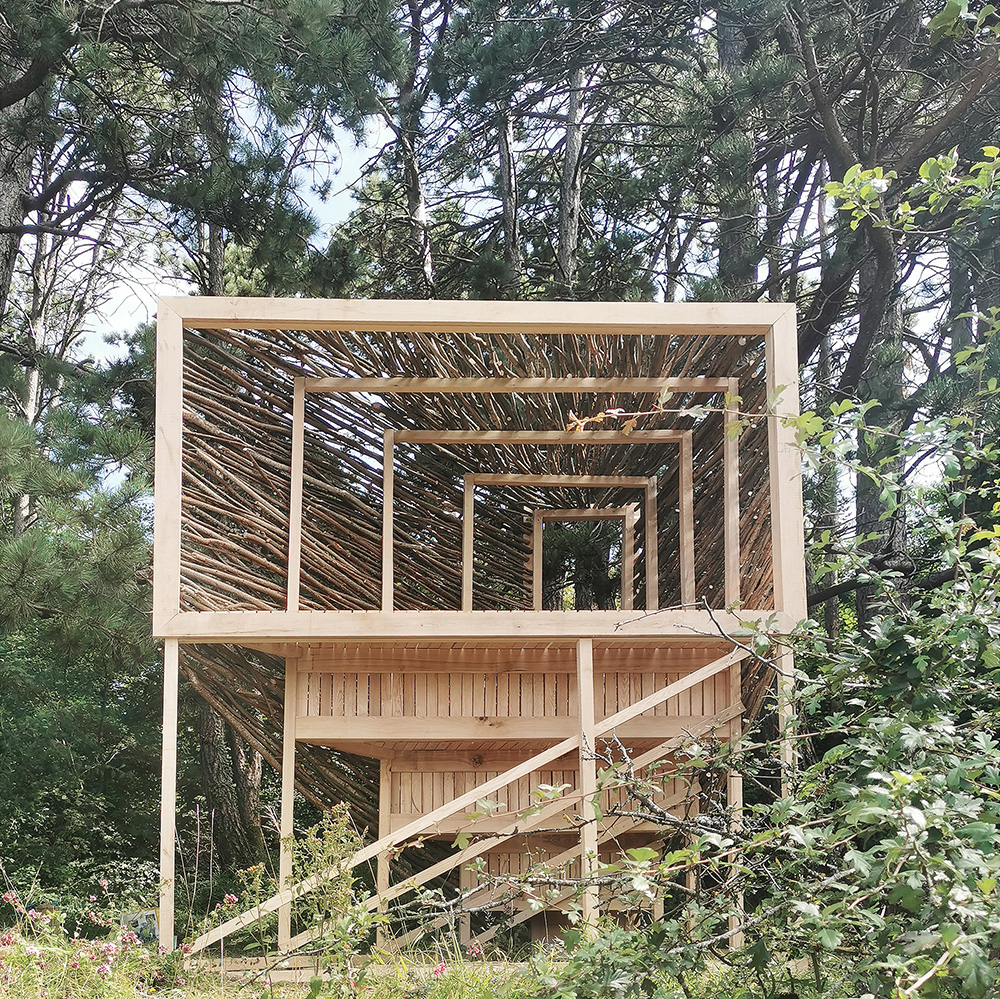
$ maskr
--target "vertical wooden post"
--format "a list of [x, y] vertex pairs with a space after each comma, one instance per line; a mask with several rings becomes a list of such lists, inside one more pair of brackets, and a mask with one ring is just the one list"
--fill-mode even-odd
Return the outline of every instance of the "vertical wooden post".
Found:
[[289, 531], [287, 566], [287, 587], [286, 608], [290, 613], [300, 610], [301, 550], [303, 503], [305, 378], [295, 378], [294, 385], [292, 424], [292, 442], [290, 476]]
[[724, 509], [724, 581], [725, 603], [728, 608], [740, 601], [741, 584], [740, 515], [738, 438], [736, 432], [739, 415], [737, 399], [739, 388], [739, 380], [730, 378], [723, 413]]
[[175, 888], [175, 833], [176, 811], [178, 685], [179, 667], [179, 642], [173, 638], [164, 641], [164, 669], [161, 772], [160, 849], [159, 944], [168, 951], [173, 951]]
[[[732, 816], [731, 823], [734, 833], [743, 829], [742, 812], [744, 800], [742, 775], [730, 768], [727, 781], [727, 797]], [[742, 699], [742, 659], [737, 659], [729, 666], [729, 699], [730, 705], [740, 704]], [[729, 929], [734, 932], [741, 925], [743, 916], [743, 892], [738, 892], [734, 899], [735, 909], [729, 916]], [[733, 748], [742, 737], [743, 718], [741, 713], [730, 721], [730, 747]], [[729, 948], [735, 950], [742, 946], [743, 936], [741, 930], [729, 938]]]
[[543, 610], [543, 561], [542, 557], [543, 547], [543, 519], [541, 510], [533, 510], [531, 555], [532, 553], [532, 604], [533, 610], [538, 611]]
[[393, 611], [394, 571], [393, 546], [394, 458], [394, 431], [388, 428], [384, 433], [382, 537], [382, 611]]
[[[582, 796], [581, 817], [584, 823], [581, 828], [581, 877], [588, 878], [598, 864], [598, 830], [593, 801], [598, 792], [595, 753], [596, 729], [593, 654], [593, 639], [583, 638], [577, 641], [577, 674], [578, 702], [581, 742], [579, 750], [580, 789]], [[583, 921], [593, 930], [599, 913], [598, 887], [587, 887], [581, 895]]]
[[[285, 661], [285, 673], [283, 717], [281, 783], [280, 820], [279, 891], [285, 890], [291, 884], [293, 856], [292, 838], [294, 831], [294, 780], [296, 753], [295, 729], [298, 700], [298, 659], [288, 657]], [[289, 951], [291, 936], [291, 903], [278, 909], [278, 950], [283, 953]]]
[[658, 531], [658, 515], [657, 480], [655, 476], [648, 478], [645, 499], [645, 558], [646, 580], [646, 610], [657, 610], [659, 605]]
[[[795, 443], [794, 429], [786, 422], [799, 414], [797, 343], [794, 307], [790, 306], [765, 337], [766, 382], [769, 403], [768, 434], [774, 609], [800, 621], [807, 617], [801, 477], [801, 455]], [[778, 697], [780, 754], [783, 766], [783, 788], [787, 780], [784, 765], [794, 766], [794, 751], [786, 736], [789, 721], [794, 709], [793, 661], [789, 652], [779, 654]]]
[[463, 497], [462, 541], [462, 611], [471, 611], [473, 606], [474, 512], [474, 486], [471, 473], [464, 476]]
[[679, 445], [679, 552], [681, 595], [682, 604], [694, 604], [696, 600], [694, 534], [693, 446], [690, 432], [686, 432]]
[[155, 486], [153, 576], [153, 634], [159, 634], [162, 626], [180, 610], [181, 525], [182, 487], [183, 337], [183, 323], [181, 317], [160, 300], [157, 318], [156, 375]]
[[[380, 765], [378, 811], [378, 839], [387, 836], [391, 829], [391, 770], [389, 760], [381, 759]], [[387, 852], [383, 852], [376, 857], [376, 893], [379, 899], [378, 912], [383, 913], [387, 910], [381, 899], [390, 888], [390, 866]], [[387, 937], [384, 929], [380, 924], [376, 933], [376, 944], [380, 947], [386, 947]]]
[[626, 508], [626, 512], [622, 522], [623, 538], [621, 576], [622, 583], [621, 606], [622, 610], [633, 610], [634, 606], [635, 548], [635, 528], [638, 516], [638, 510], [635, 505], [631, 505]]

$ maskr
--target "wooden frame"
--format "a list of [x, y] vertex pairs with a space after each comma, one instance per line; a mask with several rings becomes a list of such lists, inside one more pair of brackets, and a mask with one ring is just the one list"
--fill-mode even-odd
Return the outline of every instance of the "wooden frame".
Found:
[[[250, 646], [281, 646], [286, 655], [286, 729], [283, 750], [282, 831], [291, 828], [291, 789], [295, 770], [294, 661], [299, 643], [346, 639], [394, 641], [463, 640], [488, 634], [500, 643], [549, 638], [576, 642], [578, 675], [593, 669], [593, 642], [603, 640], [639, 640], [736, 632], [748, 622], [763, 622], [772, 634], [785, 634], [806, 615], [799, 456], [789, 419], [798, 414], [794, 309], [780, 304], [689, 304], [311, 301], [299, 299], [166, 298], [158, 307], [156, 467], [153, 632], [165, 641], [163, 753], [163, 791], [161, 801], [161, 940], [172, 946], [176, 725], [179, 643], [228, 642]], [[521, 430], [447, 431], [397, 429], [386, 434], [383, 450], [382, 609], [375, 611], [303, 611], [300, 604], [306, 395], [313, 393], [585, 393], [597, 396], [667, 390], [685, 393], [724, 393], [723, 429], [737, 421], [738, 382], [727, 374], [707, 378], [633, 377], [586, 378], [296, 378], [292, 403], [287, 574], [284, 611], [194, 611], [181, 608], [181, 522], [184, 439], [183, 330], [310, 330], [536, 336], [602, 335], [762, 337], [765, 351], [773, 609], [733, 611], [740, 599], [739, 443], [727, 434], [722, 445], [726, 610], [670, 609], [639, 615], [630, 610], [559, 613], [532, 611], [458, 611], [398, 611], [393, 608], [392, 460], [394, 443], [516, 443]], [[598, 723], [583, 694], [578, 732], [471, 791], [477, 799], [569, 751], [583, 755], [586, 742], [612, 727], [632, 724], [647, 698]], [[265, 911], [278, 911], [282, 947], [294, 947], [304, 936], [291, 937], [287, 907], [310, 886], [289, 884], [290, 860], [282, 851], [280, 894], [197, 941], [198, 950]], [[351, 865], [381, 855], [473, 803], [468, 794], [363, 848]], [[540, 431], [534, 444], [623, 443], [614, 431]], [[785, 653], [780, 714], [784, 727], [792, 715], [792, 657]], [[380, 905], [407, 887], [388, 885], [388, 869], [379, 864]], [[693, 462], [691, 432], [672, 431], [678, 435], [682, 467]], [[694, 536], [693, 502], [686, 508], [681, 488], [681, 535]], [[707, 667], [658, 693], [664, 696], [713, 674]], [[634, 761], [639, 768], [670, 751], [669, 739]], [[741, 707], [705, 724], [730, 725], [739, 734]], [[627, 439], [632, 444], [655, 444], [657, 431], [634, 431]], [[682, 594], [694, 594], [694, 562], [682, 574]], [[580, 847], [583, 858], [594, 855], [597, 840], [587, 831]], [[499, 833], [463, 854], [466, 858], [504, 840]], [[581, 792], [586, 794], [591, 781], [581, 757]], [[781, 753], [786, 768], [795, 763], [787, 739]], [[647, 522], [655, 510], [655, 495], [646, 489]], [[738, 806], [739, 788], [730, 781], [732, 800]], [[584, 906], [592, 915], [597, 897], [588, 898]], [[474, 494], [466, 500], [471, 525]], [[656, 542], [647, 547], [655, 566]], [[472, 566], [471, 537], [465, 565]], [[433, 877], [438, 864], [418, 877]]]
[[555, 522], [609, 520], [621, 520], [622, 529], [621, 610], [633, 610], [634, 570], [634, 531], [638, 516], [638, 507], [633, 504], [625, 507], [569, 509], [536, 509], [532, 511], [532, 525], [530, 555], [532, 582], [532, 603], [534, 611], [542, 610], [543, 583], [542, 566], [543, 527], [545, 522]]
[[[463, 511], [462, 612], [471, 612], [473, 604], [474, 536], [474, 490], [477, 485], [531, 485], [545, 487], [612, 488], [643, 489], [645, 496], [646, 522], [645, 541], [647, 593], [647, 610], [655, 610], [658, 606], [658, 540], [655, 477], [567, 475], [540, 475], [467, 473], [464, 477], [463, 496]], [[534, 611], [544, 613], [540, 606], [541, 567], [540, 562], [541, 542], [537, 545], [539, 557], [532, 562], [532, 590]], [[532, 551], [536, 546], [537, 529], [533, 527]], [[657, 583], [650, 589], [650, 579]]]

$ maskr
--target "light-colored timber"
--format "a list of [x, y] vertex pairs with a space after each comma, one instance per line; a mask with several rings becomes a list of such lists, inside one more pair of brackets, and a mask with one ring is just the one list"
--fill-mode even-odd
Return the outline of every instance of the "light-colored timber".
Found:
[[[655, 804], [693, 816], [723, 795], [738, 823], [743, 784], [735, 771], [711, 788], [686, 776], [678, 752], [691, 740], [739, 741], [759, 709], [775, 671], [743, 647], [744, 636], [762, 627], [774, 637], [784, 772], [792, 769], [793, 665], [782, 639], [805, 615], [800, 464], [791, 422], [798, 413], [794, 309], [782, 304], [688, 304], [314, 301], [301, 299], [168, 298], [159, 302], [153, 631], [164, 643], [163, 786], [161, 801], [161, 943], [172, 947], [178, 682], [183, 677], [281, 773], [279, 892], [193, 941], [198, 953], [271, 912], [278, 915], [278, 948], [288, 954], [309, 943], [318, 930], [297, 925], [296, 902], [341, 872], [374, 863], [375, 892], [365, 904], [389, 915], [420, 885], [445, 877], [466, 898], [459, 938], [483, 943], [494, 933], [469, 912], [486, 904], [513, 906], [511, 925], [540, 919], [512, 886], [540, 860], [580, 878], [633, 845], [658, 845], [657, 828], [623, 784], [598, 782], [596, 753], [626, 753], [635, 772], [656, 774]], [[372, 832], [355, 856], [293, 884], [291, 836], [296, 789], [315, 805], [346, 798]], [[576, 610], [545, 610], [544, 524], [620, 520], [621, 545], [575, 581]], [[563, 889], [546, 899], [556, 921], [577, 904], [587, 925], [621, 903], [591, 885], [578, 895]], [[417, 839], [464, 844], [434, 864], [400, 851]]]

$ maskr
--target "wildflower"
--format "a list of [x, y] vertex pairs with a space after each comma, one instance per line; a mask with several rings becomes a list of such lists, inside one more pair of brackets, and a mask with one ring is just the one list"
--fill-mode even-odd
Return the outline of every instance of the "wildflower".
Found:
[[39, 948], [30, 945], [25, 948], [25, 954], [32, 956], [36, 956], [40, 954]]
[[70, 961], [70, 967], [74, 969], [78, 969], [79, 967], [79, 961], [75, 960]]
[[14, 933], [7, 933], [0, 936], [0, 946], [11, 946], [15, 943], [17, 938]]
[[90, 895], [89, 898], [90, 901], [93, 902], [97, 900], [96, 896], [94, 895]]
[[100, 886], [104, 889], [107, 890], [109, 883], [107, 879], [102, 878], [99, 881]]
[[97, 968], [96, 971], [97, 974], [105, 978], [109, 976], [111, 972], [110, 964], [104, 963]]
[[472, 957], [480, 957], [482, 954], [482, 950], [479, 944], [474, 942], [467, 947], [467, 956]]
[[445, 974], [446, 968], [446, 964], [442, 961], [434, 967], [432, 972], [435, 977], [439, 977]]
[[181, 944], [179, 949], [185, 954], [190, 954], [193, 948], [191, 944], [183, 943], [185, 944]]
[[235, 895], [227, 893], [224, 897], [224, 902], [227, 907], [232, 907], [236, 905], [238, 901], [237, 897]]

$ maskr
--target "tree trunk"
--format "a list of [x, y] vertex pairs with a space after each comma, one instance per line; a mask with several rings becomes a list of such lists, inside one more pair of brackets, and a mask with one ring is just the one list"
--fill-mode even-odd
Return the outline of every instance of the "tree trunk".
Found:
[[573, 297], [577, 274], [579, 233], [582, 197], [582, 178], [583, 118], [585, 77], [583, 68], [578, 68], [571, 73], [569, 104], [567, 114], [560, 193], [557, 260], [557, 282], [564, 297]]
[[498, 119], [500, 176], [500, 189], [504, 238], [504, 259], [508, 269], [505, 297], [520, 299], [523, 280], [523, 261], [520, 244], [519, 208], [516, 166], [513, 149], [513, 129], [509, 114], [506, 110]]
[[[905, 547], [905, 524], [902, 507], [885, 517], [886, 505], [881, 495], [883, 476], [901, 474], [903, 461], [894, 455], [897, 449], [894, 435], [900, 430], [903, 396], [904, 352], [902, 348], [903, 322], [898, 293], [898, 262], [896, 257], [870, 254], [859, 269], [859, 339], [872, 344], [859, 386], [860, 397], [877, 401], [880, 405], [871, 411], [869, 423], [874, 425], [875, 432], [870, 446], [864, 433], [859, 434], [858, 459], [860, 464], [877, 470], [876, 482], [859, 474], [856, 491], [856, 528], [858, 536], [874, 535], [861, 546], [873, 556], [879, 569], [902, 568], [907, 558]], [[865, 586], [856, 592], [858, 627], [863, 628], [871, 621], [871, 604], [874, 588]], [[892, 289], [887, 300], [886, 288]]]
[[34, 151], [33, 146], [18, 134], [22, 129], [22, 120], [25, 113], [24, 102], [0, 110], [0, 330], [3, 327], [21, 239], [21, 228], [25, 218], [24, 198], [29, 189], [31, 165]]
[[265, 850], [259, 812], [261, 764], [259, 755], [250, 751], [240, 736], [230, 729], [219, 714], [209, 704], [202, 702], [199, 721], [202, 786], [210, 811], [213, 815], [214, 843], [221, 863], [229, 868], [242, 869], [253, 866], [265, 858]]
[[[734, 123], [728, 135], [728, 143], [720, 166], [717, 186], [719, 206], [718, 227], [718, 280], [723, 297], [739, 300], [749, 300], [756, 285], [757, 257], [757, 203], [750, 162], [751, 145], [741, 136], [739, 123]], [[740, 23], [730, 10], [719, 10], [717, 14], [717, 40], [719, 65], [735, 87], [743, 74], [743, 53], [745, 41]]]

